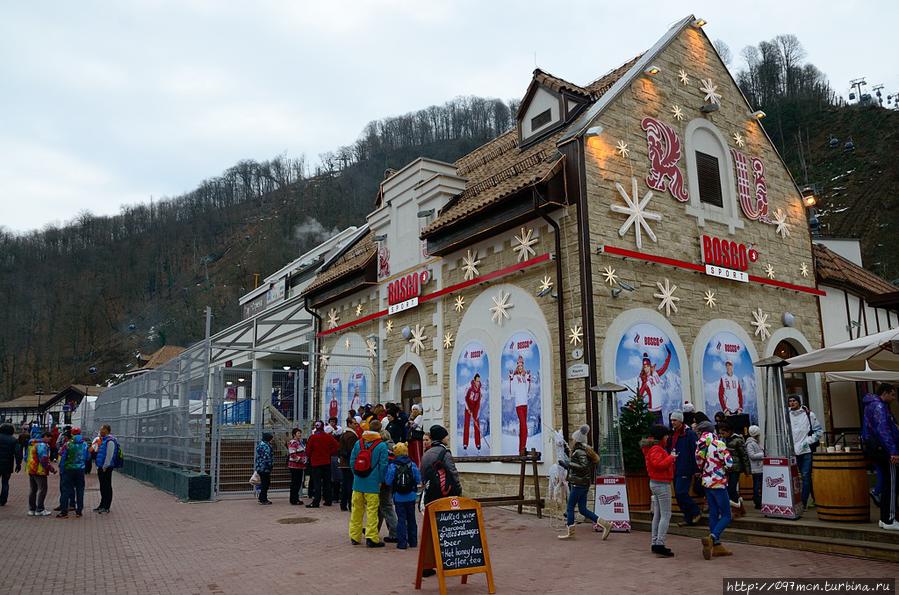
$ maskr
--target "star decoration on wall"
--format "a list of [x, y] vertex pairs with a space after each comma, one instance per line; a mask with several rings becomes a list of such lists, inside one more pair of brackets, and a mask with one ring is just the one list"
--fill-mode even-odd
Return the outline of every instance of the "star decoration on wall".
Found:
[[768, 278], [770, 279], [774, 279], [775, 277], [775, 271], [772, 265], [768, 263], [765, 267], [765, 272]]
[[428, 339], [424, 334], [425, 328], [418, 324], [416, 324], [414, 329], [411, 330], [411, 338], [408, 340], [411, 346], [411, 350], [418, 356], [424, 348], [424, 342]]
[[682, 108], [678, 105], [674, 105], [671, 110], [675, 119], [679, 121], [683, 121], [684, 115]]
[[479, 275], [478, 266], [481, 262], [477, 257], [477, 251], [473, 255], [471, 250], [467, 250], [467, 254], [463, 259], [463, 264], [464, 280], [471, 280]]
[[660, 305], [656, 308], [659, 310], [665, 309], [666, 317], [670, 317], [672, 309], [675, 313], [679, 312], [675, 302], [680, 301], [679, 297], [674, 296], [674, 292], [678, 289], [677, 285], [671, 285], [669, 280], [666, 277], [664, 285], [660, 282], [656, 283], [660, 293], [654, 294], [654, 297], [660, 300]]
[[704, 101], [720, 105], [721, 95], [717, 91], [717, 87], [710, 78], [701, 81], [700, 89], [704, 94]]
[[745, 141], [742, 135], [738, 132], [732, 135], [734, 141], [736, 145], [740, 147], [744, 147], [745, 143]]
[[618, 280], [618, 277], [614, 268], [611, 265], [604, 268], [603, 275], [605, 282], [612, 286], [616, 284]]
[[338, 326], [340, 318], [336, 309], [332, 308], [328, 314], [328, 320], [329, 328], [332, 329]]
[[638, 196], [638, 182], [636, 177], [632, 177], [632, 196], [628, 195], [621, 184], [616, 182], [615, 186], [626, 205], [612, 204], [610, 208], [613, 212], [628, 215], [628, 217], [622, 226], [618, 229], [619, 236], [623, 237], [633, 225], [637, 249], [642, 247], [642, 234], [644, 230], [653, 242], [657, 241], [656, 237], [649, 225], [647, 220], [661, 221], [662, 216], [658, 213], [645, 210], [653, 195], [653, 191], [647, 191], [641, 201]]
[[344, 345], [346, 350], [349, 350], [351, 346], [351, 342], [348, 336], [346, 339], [345, 337]]
[[322, 366], [327, 367], [329, 363], [330, 356], [327, 352], [326, 348], [322, 347], [319, 357]]
[[385, 331], [387, 335], [389, 335], [393, 328], [393, 319], [388, 319], [385, 326]]
[[680, 69], [678, 73], [678, 78], [679, 76], [680, 82], [684, 85], [689, 85], [689, 78], [687, 73], [684, 69]]
[[526, 229], [522, 227], [520, 235], [514, 236], [513, 243], [513, 250], [517, 253], [518, 262], [522, 262], [526, 260], [532, 255], [536, 255], [536, 251], [532, 246], [538, 242], [538, 240], [533, 234], [533, 230], [529, 228]]
[[538, 293], [548, 292], [553, 286], [553, 282], [549, 276], [544, 276], [541, 281], [540, 285], [538, 287]]
[[444, 335], [443, 341], [443, 346], [445, 349], [449, 349], [453, 347], [454, 339], [452, 333], [449, 332]]
[[623, 140], [618, 140], [616, 147], [616, 151], [618, 155], [626, 158], [629, 156], [630, 151], [627, 144]]
[[457, 313], [461, 313], [464, 309], [465, 305], [465, 300], [463, 296], [460, 295], [455, 298], [454, 304], [454, 308]]
[[569, 341], [571, 345], [577, 346], [582, 343], [583, 331], [581, 325], [574, 325], [569, 331]]
[[764, 341], [771, 335], [770, 330], [771, 324], [767, 322], [769, 315], [763, 312], [761, 308], [756, 309], [758, 310], [752, 312], [753, 320], [751, 324], [755, 327], [755, 335], [760, 337]]
[[376, 343], [374, 339], [370, 338], [366, 340], [366, 347], [367, 353], [369, 358], [374, 358], [376, 355]]
[[513, 308], [514, 306], [509, 300], [511, 295], [507, 292], [500, 290], [498, 296], [491, 297], [495, 306], [490, 307], [491, 316], [493, 321], [501, 327], [503, 324], [504, 320], [510, 319], [509, 309]]
[[360, 316], [361, 315], [363, 311], [363, 307], [362, 304], [360, 304], [356, 306], [355, 311], [356, 316]]
[[800, 266], [800, 273], [802, 276], [807, 278], [809, 275], [809, 270], [807, 264], [803, 262]]
[[704, 295], [704, 299], [706, 304], [709, 308], [714, 308], [716, 304], [717, 300], [715, 296], [715, 292], [711, 290], [707, 290]]
[[774, 214], [774, 219], [773, 223], [776, 225], [776, 233], [780, 234], [782, 238], [785, 238], [791, 234], [788, 226], [786, 213], [782, 209], [778, 208]]

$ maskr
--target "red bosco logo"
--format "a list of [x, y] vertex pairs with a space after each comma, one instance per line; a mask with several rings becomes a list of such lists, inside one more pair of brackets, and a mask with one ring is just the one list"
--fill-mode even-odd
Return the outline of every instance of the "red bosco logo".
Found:
[[750, 262], [755, 262], [758, 258], [758, 252], [753, 248], [742, 243], [703, 234], [702, 241], [703, 263], [723, 268], [741, 271], [746, 271]]
[[421, 294], [421, 286], [428, 282], [430, 275], [429, 271], [425, 270], [405, 275], [391, 282], [388, 286], [388, 304], [392, 305], [403, 302], [412, 298], [417, 297]]

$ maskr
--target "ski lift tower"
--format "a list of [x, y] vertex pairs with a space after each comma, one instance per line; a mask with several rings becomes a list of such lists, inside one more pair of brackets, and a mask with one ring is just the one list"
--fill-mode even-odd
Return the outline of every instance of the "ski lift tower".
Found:
[[861, 103], [862, 93], [862, 87], [866, 85], [865, 76], [860, 78], [852, 79], [850, 82], [850, 89], [856, 89], [856, 93], [850, 92], [849, 97], [850, 101], [858, 97], [858, 102]]

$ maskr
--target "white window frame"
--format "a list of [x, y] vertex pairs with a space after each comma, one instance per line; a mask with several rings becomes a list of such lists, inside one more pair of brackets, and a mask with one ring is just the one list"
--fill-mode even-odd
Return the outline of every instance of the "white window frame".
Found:
[[[726, 139], [717, 127], [707, 120], [698, 117], [687, 124], [685, 135], [685, 146], [689, 200], [686, 210], [689, 215], [696, 217], [699, 226], [703, 228], [708, 220], [726, 225], [730, 234], [734, 234], [736, 230], [744, 227], [737, 200], [733, 159]], [[723, 206], [719, 207], [701, 201], [696, 161], [696, 150], [718, 158], [719, 172]]]

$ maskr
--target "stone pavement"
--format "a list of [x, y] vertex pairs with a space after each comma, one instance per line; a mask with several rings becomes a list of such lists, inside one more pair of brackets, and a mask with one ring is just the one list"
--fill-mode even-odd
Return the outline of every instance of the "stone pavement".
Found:
[[[285, 593], [376, 594], [412, 593], [418, 550], [398, 551], [391, 545], [376, 551], [348, 544], [346, 516], [337, 506], [312, 510], [288, 505], [286, 494], [273, 494], [274, 505], [263, 507], [249, 499], [225, 500], [215, 503], [180, 503], [169, 495], [121, 475], [114, 476], [115, 497], [110, 515], [87, 512], [83, 518], [27, 517], [27, 476], [13, 475], [10, 501], [0, 512], [0, 593], [203, 594]], [[697, 540], [671, 536], [668, 545], [677, 553], [674, 559], [659, 559], [649, 553], [648, 533], [613, 534], [605, 544], [583, 526], [574, 542], [559, 542], [549, 520], [498, 509], [486, 509], [487, 535], [498, 593], [722, 593], [722, 577], [896, 577], [899, 565], [752, 546], [733, 544], [734, 557], [704, 561]], [[484, 576], [475, 576], [466, 587], [450, 578], [449, 593], [487, 593]], [[86, 508], [94, 508], [99, 500], [95, 474], [87, 478]], [[48, 497], [49, 508], [57, 505], [58, 481], [53, 476]], [[425, 579], [423, 593], [438, 593], [436, 578]], [[283, 519], [312, 519], [307, 523], [281, 524]]]

